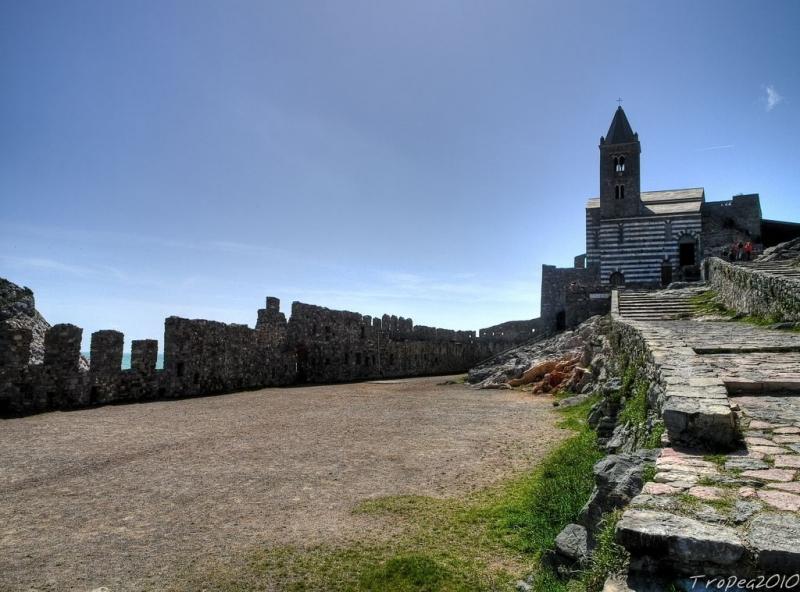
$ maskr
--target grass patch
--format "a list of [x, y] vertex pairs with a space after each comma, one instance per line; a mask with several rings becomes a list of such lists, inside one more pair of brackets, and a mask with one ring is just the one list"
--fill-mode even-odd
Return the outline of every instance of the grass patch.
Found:
[[615, 528], [622, 515], [623, 510], [617, 510], [606, 515], [597, 534], [597, 545], [592, 555], [591, 561], [589, 566], [580, 579], [580, 587], [573, 586], [573, 588], [590, 592], [602, 590], [605, 581], [609, 575], [617, 575], [626, 571], [630, 557], [626, 550], [615, 541]]
[[[694, 306], [696, 311], [700, 314], [722, 316], [732, 321], [741, 322], [761, 327], [768, 327], [786, 320], [776, 316], [742, 315], [728, 308], [719, 301], [716, 291], [709, 290], [691, 297], [690, 301]], [[781, 330], [793, 332], [800, 332], [800, 326]]]
[[707, 315], [717, 315], [727, 317], [731, 317], [736, 314], [727, 308], [718, 301], [716, 293], [712, 290], [708, 290], [696, 295], [690, 297], [689, 301], [694, 307], [697, 313]]
[[623, 423], [628, 423], [639, 426], [646, 424], [647, 418], [647, 396], [649, 388], [649, 382], [643, 379], [637, 379], [630, 388], [631, 394], [626, 398], [624, 406], [619, 415], [619, 420]]
[[715, 464], [718, 468], [723, 469], [728, 458], [726, 454], [713, 454], [711, 455], [707, 455], [703, 456], [703, 460]]
[[588, 412], [597, 399], [591, 398], [578, 405], [559, 411], [561, 428], [575, 432], [560, 444], [531, 471], [501, 484], [464, 497], [443, 499], [416, 495], [394, 496], [365, 501], [356, 508], [357, 513], [374, 517], [378, 525], [384, 523], [392, 525], [393, 538], [338, 547], [319, 546], [308, 548], [287, 547], [257, 550], [225, 563], [197, 565], [191, 568], [167, 589], [176, 592], [246, 592], [278, 589], [293, 592], [320, 590], [335, 592], [369, 592], [383, 590], [438, 592], [514, 590], [514, 581], [534, 571], [534, 590], [551, 592], [566, 591], [566, 584], [544, 569], [536, 568], [541, 554], [553, 546], [555, 537], [566, 524], [576, 521], [594, 486], [592, 466], [603, 456], [587, 423]]
[[622, 406], [618, 416], [618, 424], [628, 424], [633, 427], [637, 444], [646, 448], [656, 448], [661, 447], [661, 438], [664, 432], [664, 424], [658, 420], [648, 431], [648, 395], [651, 383], [642, 370], [644, 363], [642, 359], [633, 360], [623, 359], [621, 364], [624, 368], [621, 388], [616, 398]]
[[644, 482], [651, 482], [654, 478], [657, 473], [657, 467], [653, 464], [646, 464], [643, 469], [642, 477]]
[[650, 433], [645, 440], [644, 444], [645, 448], [660, 448], [662, 445], [661, 441], [662, 437], [665, 432], [665, 427], [662, 421], [658, 420], [652, 427]]
[[[366, 591], [373, 592], [381, 592], [387, 590], [392, 590], [400, 592], [433, 592], [444, 589], [445, 585], [455, 583], [451, 572], [439, 562], [425, 555], [411, 554], [394, 557], [376, 566], [370, 566], [360, 577], [361, 588]], [[451, 589], [466, 589], [468, 588], [446, 586]]]
[[499, 503], [487, 510], [493, 524], [494, 533], [502, 538], [507, 545], [526, 554], [537, 553], [552, 547], [556, 536], [566, 524], [576, 521], [580, 511], [591, 493], [594, 484], [592, 468], [602, 455], [596, 445], [594, 433], [586, 430], [566, 442], [550, 455], [530, 478], [517, 482], [516, 486], [509, 489]]

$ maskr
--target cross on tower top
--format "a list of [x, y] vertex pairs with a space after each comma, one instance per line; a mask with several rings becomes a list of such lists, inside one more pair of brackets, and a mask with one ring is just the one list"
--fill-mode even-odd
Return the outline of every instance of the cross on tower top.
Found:
[[622, 99], [620, 98], [622, 97], [618, 98], [616, 102], [619, 102], [617, 103], [621, 106]]

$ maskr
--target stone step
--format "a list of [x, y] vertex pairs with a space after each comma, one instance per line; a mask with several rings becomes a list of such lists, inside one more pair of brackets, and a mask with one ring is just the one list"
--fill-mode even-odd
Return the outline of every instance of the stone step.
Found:
[[716, 568], [732, 569], [749, 559], [749, 552], [736, 530], [726, 526], [710, 524], [693, 519], [669, 513], [643, 510], [626, 510], [616, 527], [616, 540], [635, 558], [647, 557], [666, 564], [671, 568], [684, 575], [692, 575], [705, 572], [696, 570], [712, 566]]
[[661, 303], [654, 302], [652, 303], [637, 303], [621, 302], [618, 307], [622, 309], [655, 310], [673, 309], [694, 310], [692, 305], [681, 304]]
[[642, 309], [635, 310], [620, 308], [620, 315], [629, 317], [642, 316], [692, 316], [694, 311], [688, 310]]

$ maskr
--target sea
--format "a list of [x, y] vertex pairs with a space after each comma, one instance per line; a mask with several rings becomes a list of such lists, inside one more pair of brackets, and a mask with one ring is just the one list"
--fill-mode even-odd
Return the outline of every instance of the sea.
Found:
[[[131, 352], [123, 352], [122, 362], [121, 369], [130, 369], [131, 365]], [[156, 369], [163, 369], [164, 363], [163, 354], [159, 353], [157, 357], [156, 364]], [[90, 360], [90, 351], [83, 351], [82, 354], [87, 360]]]

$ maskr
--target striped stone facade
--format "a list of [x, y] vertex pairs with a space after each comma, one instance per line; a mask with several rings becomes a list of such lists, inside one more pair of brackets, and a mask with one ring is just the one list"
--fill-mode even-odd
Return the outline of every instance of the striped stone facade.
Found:
[[[698, 266], [702, 228], [701, 209], [704, 199], [703, 189], [683, 190], [645, 193], [641, 194], [643, 209], [642, 214], [634, 217], [604, 218], [600, 215], [599, 199], [590, 200], [586, 210], [586, 245], [587, 265], [599, 266], [600, 285], [609, 285], [612, 281], [612, 274], [621, 274], [625, 284], [660, 284], [662, 280], [662, 266], [666, 264], [671, 268], [673, 277], [677, 278], [681, 267], [687, 265]], [[684, 262], [680, 259], [681, 243], [684, 245]]]
[[[700, 279], [701, 259], [711, 256], [720, 256], [734, 245], [751, 242], [754, 254], [762, 249], [762, 218], [759, 194], [738, 195], [725, 202], [706, 202], [704, 188], [694, 188], [647, 192], [641, 192], [641, 146], [638, 134], [634, 131], [620, 106], [615, 113], [607, 134], [599, 141], [599, 196], [588, 200], [586, 207], [586, 253], [575, 257], [573, 268], [560, 268], [549, 265], [542, 265], [541, 310], [541, 329], [545, 333], [575, 326], [590, 316], [608, 311], [611, 288], [617, 286], [644, 288], [658, 287], [675, 281]], [[776, 232], [785, 237], [800, 231], [800, 224], [775, 223]]]

